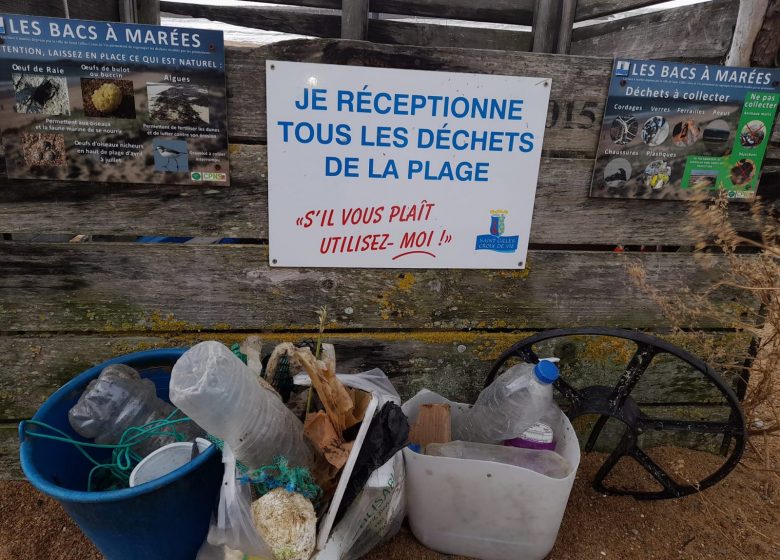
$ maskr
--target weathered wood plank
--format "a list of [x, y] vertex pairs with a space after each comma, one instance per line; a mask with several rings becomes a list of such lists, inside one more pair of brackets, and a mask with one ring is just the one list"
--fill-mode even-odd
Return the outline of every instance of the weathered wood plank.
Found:
[[538, 53], [551, 53], [556, 52], [560, 27], [561, 3], [558, 1], [536, 0], [533, 22], [533, 42], [532, 51]]
[[[332, 318], [341, 328], [390, 329], [546, 328], [587, 325], [603, 325], [643, 328], [663, 327], [669, 324], [649, 298], [634, 287], [626, 272], [627, 256], [610, 252], [530, 251], [527, 271], [453, 270], [363, 270], [359, 275], [348, 269], [268, 268], [268, 246], [232, 245], [47, 244], [2, 242], [0, 246], [0, 331], [19, 332], [61, 331], [122, 332], [150, 329], [160, 331], [253, 329], [278, 331], [314, 328], [314, 318], [301, 311], [324, 305], [337, 311]], [[687, 287], [696, 291], [719, 277], [717, 269], [701, 270], [688, 253], [638, 253], [632, 257], [644, 263], [651, 283], [670, 291]], [[703, 317], [697, 326], [720, 326]]]
[[341, 18], [339, 13], [314, 8], [308, 9], [299, 9], [268, 5], [248, 6], [218, 6], [202, 4], [191, 4], [162, 0], [161, 5], [161, 10], [168, 13], [208, 19], [241, 26], [316, 37], [340, 37], [341, 29]]
[[[325, 340], [336, 344], [338, 369], [342, 373], [354, 373], [377, 367], [389, 376], [403, 398], [407, 399], [424, 387], [460, 401], [473, 403], [492, 364], [505, 349], [533, 333], [527, 331], [507, 332], [412, 331], [400, 333], [326, 333]], [[0, 384], [0, 422], [30, 417], [50, 395], [75, 375], [109, 358], [141, 350], [166, 347], [187, 347], [203, 340], [218, 340], [228, 345], [243, 340], [248, 333], [193, 333], [184, 335], [132, 336], [113, 335], [0, 336], [0, 354], [7, 358]], [[618, 340], [599, 337], [569, 337], [544, 346], [543, 355], [562, 357], [562, 372], [571, 383], [580, 387], [595, 384], [615, 384], [635, 349], [633, 344], [620, 345]], [[709, 385], [676, 362], [659, 358], [635, 390], [639, 402], [713, 402], [715, 394]], [[267, 355], [278, 342], [311, 342], [317, 335], [309, 333], [255, 333], [264, 341], [263, 355]], [[748, 344], [743, 335], [731, 333], [710, 333], [705, 339], [714, 346], [746, 349]], [[695, 354], [700, 352], [699, 341], [693, 334], [661, 336]]]
[[[68, 0], [69, 14], [71, 18], [106, 21], [119, 21], [119, 7], [117, 1], [97, 2], [93, 0]], [[0, 0], [0, 13], [19, 13], [50, 17], [65, 17], [64, 9], [62, 0], [28, 0], [21, 3], [17, 0]]]
[[[267, 166], [266, 147], [262, 145], [230, 145], [232, 183], [229, 188], [205, 188], [197, 186], [91, 184], [8, 180], [0, 190], [0, 222], [4, 233], [67, 233], [71, 234], [211, 236], [268, 239]], [[687, 205], [682, 203], [653, 204], [649, 209], [646, 201], [593, 199], [588, 197], [593, 164], [588, 160], [542, 158], [530, 242], [540, 244], [691, 245], [691, 239], [684, 229], [687, 222]], [[735, 227], [743, 231], [756, 231], [747, 204], [732, 204], [730, 213]], [[769, 187], [778, 180], [767, 167], [759, 192], [780, 212], [780, 189]]]
[[450, 47], [512, 51], [529, 51], [532, 37], [531, 32], [505, 29], [490, 29], [442, 24], [428, 23], [423, 24], [410, 22], [376, 19], [369, 19], [368, 39], [375, 43], [425, 46], [426, 47]]
[[[530, 25], [533, 17], [534, 0], [494, 0], [488, 4], [466, 0], [370, 0], [370, 11], [379, 13], [472, 21], [526, 25]], [[337, 10], [341, 8], [341, 0], [275, 0], [269, 3], [303, 7], [325, 8]], [[267, 0], [248, 0], [257, 3], [268, 3]]]
[[[377, 43], [443, 47], [457, 47], [505, 50], [529, 50], [531, 33], [525, 31], [479, 28], [428, 23], [405, 22], [381, 19], [373, 19], [368, 22], [368, 40]], [[238, 25], [315, 37], [336, 38], [341, 36], [341, 17], [336, 13], [299, 10], [272, 6], [254, 7], [214, 6], [163, 1], [162, 5], [166, 12], [210, 19]]]
[[490, 2], [475, 2], [471, 0], [371, 0], [370, 5], [371, 11], [394, 14], [416, 16], [511, 24], [530, 25], [533, 18], [534, 0], [494, 0]]
[[577, 0], [561, 0], [561, 13], [556, 52], [558, 54], [569, 54], [570, 50], [576, 6], [577, 6]]
[[667, 1], [668, 0], [578, 0], [576, 12], [575, 21], [580, 21], [597, 18], [617, 13], [623, 12], [657, 4]]
[[0, 424], [0, 480], [12, 480], [24, 478], [19, 461], [19, 450], [18, 431], [17, 424], [13, 423]]
[[341, 37], [345, 39], [361, 40], [365, 40], [367, 37], [369, 10], [369, 0], [342, 0], [341, 19]]
[[703, 61], [719, 61], [730, 50], [732, 29], [736, 20], [739, 3], [732, 0], [715, 0], [710, 2], [666, 10], [578, 28], [574, 30], [571, 49], [572, 54], [591, 56], [614, 56], [618, 54], [624, 57]]
[[[522, 338], [526, 334], [459, 332], [405, 333], [328, 333], [325, 339], [336, 344], [339, 372], [353, 373], [377, 367], [385, 371], [406, 399], [424, 387], [431, 387], [453, 397], [474, 398], [480, 389], [491, 363], [504, 350]], [[65, 335], [46, 337], [0, 337], [0, 351], [8, 358], [0, 383], [0, 419], [13, 420], [30, 417], [45, 399], [76, 374], [112, 357], [140, 350], [163, 347], [186, 347], [203, 340], [219, 340], [229, 345], [247, 337], [245, 333], [204, 333], [179, 336], [93, 336]], [[264, 343], [264, 354], [268, 354], [275, 344], [285, 341], [297, 343], [314, 340], [315, 333], [286, 334], [274, 333], [258, 333]]]

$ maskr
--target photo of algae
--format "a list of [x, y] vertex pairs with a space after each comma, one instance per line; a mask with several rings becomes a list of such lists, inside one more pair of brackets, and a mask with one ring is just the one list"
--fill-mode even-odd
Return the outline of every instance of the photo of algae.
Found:
[[12, 74], [12, 79], [15, 97], [14, 109], [16, 113], [33, 113], [51, 115], [70, 115], [70, 104], [67, 83], [65, 77], [33, 74]]
[[81, 78], [81, 86], [84, 112], [85, 116], [98, 117], [109, 117], [133, 119], [136, 117], [135, 100], [132, 81], [128, 80], [106, 79], [95, 79]]
[[191, 84], [151, 83], [147, 83], [147, 93], [150, 119], [159, 122], [193, 126], [204, 126], [209, 124], [209, 99], [207, 87]]

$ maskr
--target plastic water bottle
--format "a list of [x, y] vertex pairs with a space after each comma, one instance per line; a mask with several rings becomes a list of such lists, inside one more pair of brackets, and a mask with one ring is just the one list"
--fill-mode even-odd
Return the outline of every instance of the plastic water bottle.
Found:
[[524, 363], [515, 365], [502, 374], [489, 386], [482, 391], [473, 407], [461, 415], [459, 419], [453, 419], [453, 439], [492, 444], [519, 437], [545, 415], [556, 407], [552, 397], [552, 383], [560, 376], [556, 364], [542, 359], [537, 365]]
[[507, 464], [528, 469], [552, 478], [562, 479], [568, 476], [571, 471], [571, 464], [563, 457], [552, 450], [537, 450], [462, 441], [454, 441], [443, 444], [435, 443], [426, 446], [426, 455], [496, 462]]
[[227, 442], [238, 460], [253, 469], [271, 464], [276, 456], [285, 456], [291, 465], [310, 467], [313, 457], [312, 452], [304, 438], [302, 422], [288, 409], [276, 393], [262, 386], [251, 370], [224, 345], [215, 341], [206, 341], [196, 345], [182, 355], [173, 367], [170, 384], [170, 398], [175, 405], [209, 433]]
[[[97, 379], [90, 382], [78, 401], [68, 412], [68, 417], [71, 427], [80, 435], [101, 444], [116, 444], [128, 428], [141, 426], [154, 421], [165, 420], [175, 409], [157, 396], [155, 383], [148, 379], [142, 379], [137, 371], [131, 367], [123, 364], [112, 364], [103, 369]], [[142, 441], [134, 447], [133, 451], [144, 457], [160, 447], [175, 441], [171, 436], [154, 436]], [[176, 424], [176, 430], [192, 441], [202, 433], [199, 427], [189, 422]]]

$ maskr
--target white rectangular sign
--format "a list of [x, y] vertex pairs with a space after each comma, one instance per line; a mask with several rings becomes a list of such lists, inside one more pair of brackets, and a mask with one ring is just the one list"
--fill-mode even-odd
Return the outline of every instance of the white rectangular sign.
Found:
[[525, 265], [551, 82], [549, 78], [537, 78], [267, 61], [267, 85], [270, 263], [275, 266], [394, 268], [468, 268], [519, 269]]

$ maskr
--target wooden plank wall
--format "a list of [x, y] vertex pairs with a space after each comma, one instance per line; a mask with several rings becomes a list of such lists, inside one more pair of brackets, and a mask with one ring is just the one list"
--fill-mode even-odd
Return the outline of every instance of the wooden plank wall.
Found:
[[[120, 18], [118, 1], [113, 0], [97, 2], [93, 0], [68, 0], [69, 14], [71, 18], [107, 21], [118, 21]], [[65, 17], [64, 9], [62, 0], [26, 0], [22, 2], [15, 0], [0, 0], [0, 13], [19, 13], [50, 17]]]
[[[580, 27], [574, 29], [570, 54], [613, 57], [618, 52], [622, 57], [663, 59], [718, 63], [722, 62], [730, 47], [733, 28], [739, 8], [739, 2], [734, 0], [714, 0], [709, 2], [676, 8]], [[602, 4], [617, 4], [611, 1]]]
[[[700, 290], [715, 275], [700, 269], [689, 253], [670, 252], [618, 254], [611, 250], [615, 245], [685, 246], [691, 243], [683, 227], [686, 217], [685, 204], [589, 199], [587, 195], [611, 65], [611, 59], [541, 55], [521, 52], [416, 47], [320, 39], [287, 42], [254, 49], [232, 47], [227, 50], [232, 186], [225, 188], [186, 186], [86, 184], [3, 180], [0, 190], [0, 233], [14, 234], [18, 240], [0, 242], [0, 405], [0, 477], [17, 477], [14, 422], [31, 415], [44, 399], [71, 376], [111, 356], [149, 347], [189, 344], [208, 337], [233, 342], [253, 332], [270, 342], [314, 338], [314, 307], [327, 304], [331, 311], [330, 337], [337, 345], [344, 371], [354, 371], [379, 365], [393, 377], [405, 397], [426, 385], [453, 398], [473, 399], [492, 361], [512, 343], [537, 329], [581, 325], [619, 326], [662, 331], [670, 326], [648, 298], [633, 287], [624, 268], [629, 259], [642, 260], [652, 281], [670, 291], [685, 286]], [[276, 269], [268, 268], [265, 59], [291, 60], [368, 66], [551, 77], [553, 82], [527, 271]], [[111, 241], [113, 235], [125, 240], [137, 235], [164, 235], [241, 238], [235, 245], [153, 245]], [[488, 42], [476, 30], [469, 42], [455, 32], [449, 39], [433, 39], [424, 28], [411, 26], [401, 40], [421, 44], [502, 46], [509, 38]], [[481, 11], [475, 2], [417, 1], [420, 11], [450, 6], [447, 17], [494, 18], [492, 10]], [[105, 241], [74, 244], [18, 241], [19, 235], [86, 234]], [[515, 10], [496, 10], [513, 23], [527, 22], [533, 2], [501, 0]], [[403, 27], [374, 26], [374, 38], [393, 43]], [[732, 214], [740, 229], [752, 230], [748, 208], [734, 205]], [[770, 150], [768, 168], [777, 175], [780, 144], [777, 131]], [[332, 8], [332, 0], [289, 0], [318, 9]], [[316, 13], [320, 32], [332, 24], [331, 13]], [[383, 0], [384, 11], [400, 10], [405, 1]], [[518, 50], [531, 37], [509, 30]], [[269, 8], [258, 4], [258, 18], [269, 18]], [[720, 326], [702, 321], [689, 327], [716, 328]], [[275, 25], [288, 25], [290, 20], [278, 15]]]

